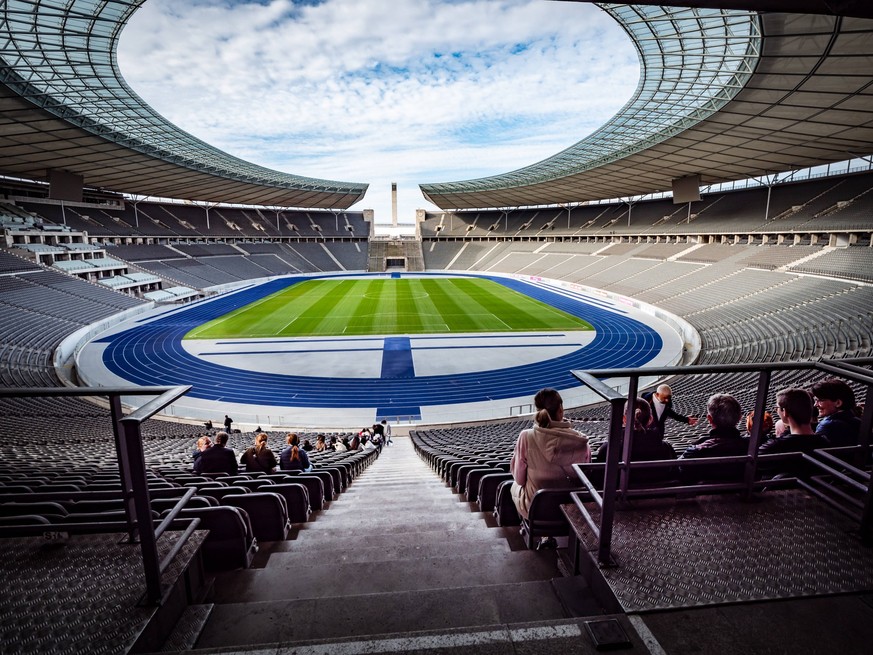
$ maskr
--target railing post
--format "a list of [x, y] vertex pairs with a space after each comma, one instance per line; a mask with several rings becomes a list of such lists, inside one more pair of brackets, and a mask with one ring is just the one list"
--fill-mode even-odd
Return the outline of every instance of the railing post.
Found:
[[118, 421], [121, 429], [119, 458], [127, 462], [128, 480], [123, 480], [125, 495], [129, 494], [132, 502], [126, 502], [125, 506], [132, 509], [133, 513], [129, 520], [135, 527], [135, 535], [139, 541], [142, 553], [146, 585], [146, 599], [149, 604], [160, 604], [162, 597], [160, 563], [152, 518], [144, 455], [142, 444], [139, 419], [126, 417]]
[[760, 441], [765, 409], [768, 396], [771, 373], [768, 368], [759, 372], [756, 398], [754, 406], [754, 414], [752, 432], [750, 436], [748, 453], [750, 458], [745, 467], [745, 476], [744, 480], [746, 487], [744, 494], [745, 499], [751, 499], [753, 491], [753, 486], [757, 473], [758, 448]]
[[622, 498], [626, 498], [629, 485], [630, 471], [628, 464], [631, 460], [633, 433], [635, 410], [635, 400], [637, 396], [639, 383], [639, 375], [633, 375], [629, 377], [628, 395], [628, 399], [625, 406], [624, 417], [622, 459], [624, 465], [620, 470], [620, 490]]
[[123, 446], [123, 426], [120, 422], [123, 415], [121, 403], [121, 395], [111, 394], [108, 397], [110, 408], [116, 452], [118, 457], [118, 464], [122, 490], [122, 498], [128, 530], [128, 538], [130, 543], [135, 543], [138, 539], [136, 523], [136, 510], [134, 506], [130, 468], [129, 453]]
[[606, 466], [604, 472], [603, 504], [601, 510], [601, 516], [600, 535], [598, 551], [598, 560], [603, 565], [609, 565], [611, 561], [611, 540], [614, 521], [615, 506], [617, 491], [618, 465], [621, 454], [619, 446], [622, 429], [622, 408], [623, 398], [611, 399], [611, 412]]

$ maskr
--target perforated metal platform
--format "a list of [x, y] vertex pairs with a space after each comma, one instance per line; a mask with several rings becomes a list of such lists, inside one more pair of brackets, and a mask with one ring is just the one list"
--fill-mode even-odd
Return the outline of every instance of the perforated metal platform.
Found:
[[[127, 653], [156, 612], [155, 608], [138, 606], [146, 588], [139, 545], [124, 544], [124, 534], [72, 535], [65, 544], [51, 543], [40, 537], [0, 539], [0, 653]], [[187, 562], [202, 543], [205, 533], [196, 531], [175, 562]], [[159, 552], [162, 557], [174, 544], [178, 534], [170, 532], [159, 541]], [[171, 585], [184, 567], [176, 564], [164, 574], [164, 582]]]
[[[766, 493], [747, 503], [734, 496], [709, 496], [692, 499], [666, 499], [635, 501], [617, 512], [613, 538], [613, 553], [618, 567], [598, 570], [622, 609], [628, 613], [750, 601], [805, 597], [873, 590], [873, 549], [865, 548], [853, 533], [856, 525], [818, 500], [798, 490]], [[583, 546], [592, 554], [597, 544], [588, 537]]]

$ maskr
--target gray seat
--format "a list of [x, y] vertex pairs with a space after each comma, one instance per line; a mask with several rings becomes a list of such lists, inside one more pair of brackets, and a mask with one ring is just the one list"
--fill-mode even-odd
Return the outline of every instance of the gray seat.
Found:
[[247, 494], [230, 495], [223, 498], [223, 504], [242, 509], [248, 513], [254, 535], [260, 541], [281, 541], [286, 539], [290, 530], [287, 507], [284, 497], [278, 493], [266, 492], [252, 492]]
[[226, 506], [203, 508], [188, 508], [181, 510], [179, 518], [198, 518], [202, 521], [200, 527], [210, 532], [202, 545], [204, 567], [210, 570], [230, 570], [249, 567], [257, 549], [257, 541], [253, 533], [248, 514], [239, 508]]
[[270, 492], [281, 494], [285, 500], [288, 512], [288, 516], [291, 523], [301, 523], [307, 521], [311, 510], [311, 498], [305, 485], [295, 482], [290, 482], [281, 484], [274, 485], [270, 488]]
[[573, 502], [569, 493], [587, 491], [587, 488], [579, 487], [571, 489], [540, 489], [535, 493], [530, 505], [527, 519], [521, 518], [521, 533], [525, 538], [528, 549], [534, 549], [534, 539], [541, 537], [565, 536], [569, 534], [569, 525], [560, 508], [561, 505]]

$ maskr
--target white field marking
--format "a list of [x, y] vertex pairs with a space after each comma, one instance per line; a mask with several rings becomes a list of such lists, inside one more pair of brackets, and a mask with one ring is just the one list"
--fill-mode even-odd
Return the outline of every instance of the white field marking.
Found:
[[277, 332], [277, 334], [281, 334], [285, 329], [296, 321], [299, 317], [299, 315], [293, 318], [281, 328]]

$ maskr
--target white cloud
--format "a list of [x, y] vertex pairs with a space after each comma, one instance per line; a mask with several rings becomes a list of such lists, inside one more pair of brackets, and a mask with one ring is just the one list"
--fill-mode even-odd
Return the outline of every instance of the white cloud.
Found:
[[118, 60], [127, 82], [153, 107], [183, 129], [232, 154], [261, 165], [301, 175], [371, 183], [369, 194], [356, 208], [373, 207], [379, 222], [390, 220], [390, 181], [399, 182], [401, 221], [411, 221], [416, 207], [430, 207], [418, 192], [418, 183], [460, 180], [504, 172], [538, 161], [578, 141], [605, 122], [631, 95], [639, 78], [637, 56], [628, 38], [608, 16], [590, 4], [536, 0], [330, 0], [302, 3], [285, 0], [261, 1], [149, 0], [133, 17], [121, 38]]

